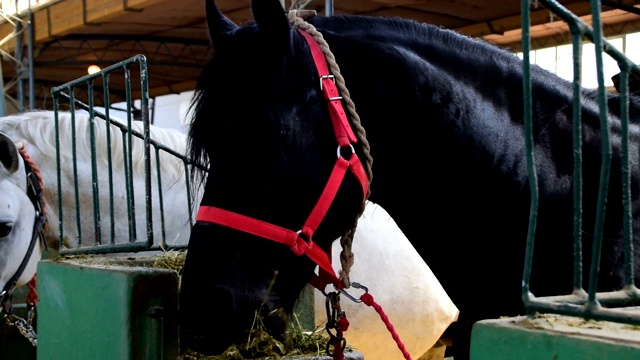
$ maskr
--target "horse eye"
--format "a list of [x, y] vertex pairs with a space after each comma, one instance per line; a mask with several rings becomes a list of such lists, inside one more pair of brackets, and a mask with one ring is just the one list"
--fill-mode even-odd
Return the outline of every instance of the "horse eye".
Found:
[[11, 232], [13, 228], [13, 223], [9, 222], [5, 222], [7, 223], [0, 223], [0, 238], [2, 238], [8, 236]]
[[283, 124], [280, 130], [279, 135], [285, 137], [283, 136], [288, 136], [290, 134], [290, 130], [289, 126]]

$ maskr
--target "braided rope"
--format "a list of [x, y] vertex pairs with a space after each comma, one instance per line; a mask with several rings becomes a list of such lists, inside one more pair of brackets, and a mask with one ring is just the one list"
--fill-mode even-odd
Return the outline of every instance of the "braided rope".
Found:
[[[43, 196], [42, 198], [43, 206], [42, 211], [46, 218], [46, 206], [44, 194], [44, 183], [39, 169], [35, 163], [32, 159], [28, 154], [26, 150], [26, 146], [23, 144], [19, 149], [19, 153], [20, 153], [24, 161], [29, 164], [34, 174], [38, 180]], [[42, 230], [45, 231], [49, 222], [45, 222]]]
[[[339, 88], [342, 97], [346, 104], [359, 141], [361, 141], [367, 165], [366, 170], [370, 183], [372, 179], [372, 166], [373, 160], [370, 154], [370, 146], [366, 138], [366, 132], [361, 123], [353, 102], [350, 97], [350, 93], [346, 87], [344, 79], [336, 62], [335, 58], [323, 36], [314, 26], [303, 19], [300, 15], [303, 10], [298, 10], [300, 1], [294, 1], [288, 14], [288, 18], [291, 24], [296, 28], [301, 29], [313, 36], [320, 46], [326, 58], [327, 62]], [[346, 232], [340, 239], [342, 250], [340, 254], [341, 268], [339, 275], [340, 280], [345, 288], [349, 288], [350, 284], [349, 275], [350, 269], [354, 262], [354, 255], [352, 251], [352, 244], [356, 229], [358, 220], [364, 211], [366, 202], [370, 194], [370, 190], [365, 196], [361, 209], [351, 229]]]
[[[42, 211], [46, 219], [46, 206], [44, 196], [44, 185], [40, 171], [33, 160], [28, 154], [26, 150], [26, 146], [23, 142], [21, 147], [19, 145], [19, 152], [23, 159], [31, 168], [34, 174], [38, 180], [39, 185], [42, 192], [42, 200], [43, 204]], [[29, 292], [25, 301], [29, 304], [37, 305], [39, 298], [37, 291], [37, 274], [34, 275], [27, 284], [28, 289], [29, 287]], [[42, 231], [45, 231], [48, 224], [46, 221], [43, 226]]]

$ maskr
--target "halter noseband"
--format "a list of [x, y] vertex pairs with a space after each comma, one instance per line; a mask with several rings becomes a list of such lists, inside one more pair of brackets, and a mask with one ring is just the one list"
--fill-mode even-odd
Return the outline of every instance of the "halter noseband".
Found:
[[32, 255], [37, 241], [40, 240], [47, 250], [47, 245], [44, 239], [43, 230], [47, 220], [44, 210], [45, 206], [43, 190], [37, 175], [28, 161], [23, 161], [27, 175], [27, 195], [34, 206], [35, 210], [35, 219], [33, 227], [31, 240], [26, 253], [20, 265], [14, 274], [5, 285], [0, 295], [0, 309], [4, 309], [7, 314], [11, 314], [12, 307], [11, 304], [11, 297], [18, 281], [26, 267]]
[[[339, 189], [347, 170], [351, 170], [361, 185], [363, 192], [363, 199], [367, 196], [369, 188], [369, 180], [362, 164], [355, 152], [351, 144], [359, 142], [349, 123], [342, 104], [342, 98], [336, 86], [333, 76], [330, 72], [323, 52], [319, 45], [311, 35], [305, 31], [297, 29], [309, 46], [320, 80], [320, 87], [327, 101], [338, 146], [336, 163], [321, 195], [313, 209], [302, 227], [300, 231], [294, 231], [256, 219], [212, 206], [200, 205], [196, 220], [200, 222], [213, 223], [261, 237], [290, 246], [291, 250], [298, 256], [305, 254], [320, 267], [320, 276], [313, 279], [310, 284], [322, 290], [330, 282], [339, 289], [343, 288], [342, 282], [336, 276], [328, 255], [312, 241], [313, 235], [325, 216]], [[351, 155], [347, 161], [341, 154], [341, 149], [350, 149]]]

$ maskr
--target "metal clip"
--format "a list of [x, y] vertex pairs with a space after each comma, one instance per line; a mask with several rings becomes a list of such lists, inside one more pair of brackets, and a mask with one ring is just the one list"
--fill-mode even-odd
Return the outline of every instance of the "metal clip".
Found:
[[27, 305], [28, 312], [27, 317], [27, 322], [29, 326], [32, 326], [34, 317], [35, 315], [35, 304], [31, 303], [30, 303], [28, 304]]
[[[341, 348], [343, 352], [346, 345], [346, 340], [343, 336], [343, 331], [339, 325], [339, 321], [346, 315], [341, 309], [340, 304], [340, 292], [332, 292], [326, 295], [326, 308], [328, 321], [325, 327], [329, 337], [325, 351], [326, 351], [327, 355], [332, 356], [335, 349]], [[332, 347], [334, 351], [331, 351]]]
[[[360, 299], [355, 297], [350, 294], [344, 289], [339, 289], [339, 291], [343, 294], [349, 299], [356, 303], [360, 303], [363, 301]], [[365, 293], [368, 293], [368, 288], [365, 286], [357, 282], [351, 282], [349, 286], [358, 289], [363, 289]], [[336, 290], [338, 290], [337, 287]]]
[[327, 316], [328, 323], [327, 321], [327, 328], [335, 328], [337, 323], [337, 319], [345, 313], [341, 310], [340, 303], [339, 292], [332, 292], [327, 295], [325, 304]]

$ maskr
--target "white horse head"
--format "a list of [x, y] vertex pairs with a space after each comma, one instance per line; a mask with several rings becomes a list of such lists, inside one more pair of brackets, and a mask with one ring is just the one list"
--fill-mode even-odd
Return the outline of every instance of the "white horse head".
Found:
[[[12, 138], [0, 132], [0, 289], [0, 309], [7, 311], [10, 304], [10, 295], [16, 287], [26, 284], [36, 273], [37, 264], [42, 255], [38, 234], [41, 229], [37, 229], [36, 206], [28, 194], [29, 189], [27, 172], [18, 147]], [[40, 227], [45, 224], [39, 222]]]

